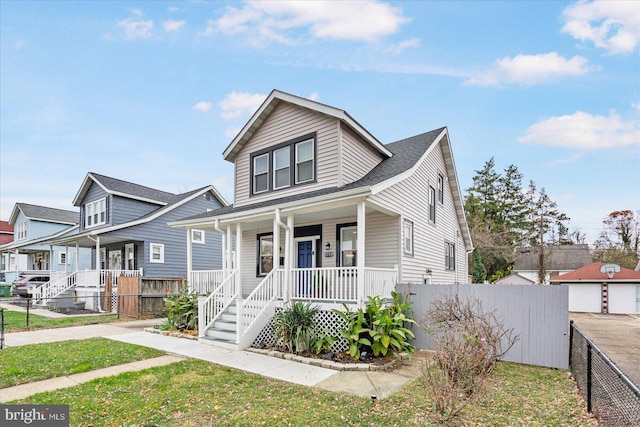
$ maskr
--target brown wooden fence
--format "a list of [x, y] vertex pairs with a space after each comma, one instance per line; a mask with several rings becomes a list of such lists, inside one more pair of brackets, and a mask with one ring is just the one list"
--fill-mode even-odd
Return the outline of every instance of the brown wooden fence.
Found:
[[172, 295], [178, 293], [183, 282], [181, 279], [135, 277], [123, 277], [118, 277], [119, 312], [121, 316], [130, 317], [138, 317], [162, 313], [165, 311], [165, 303], [163, 298], [168, 295]]

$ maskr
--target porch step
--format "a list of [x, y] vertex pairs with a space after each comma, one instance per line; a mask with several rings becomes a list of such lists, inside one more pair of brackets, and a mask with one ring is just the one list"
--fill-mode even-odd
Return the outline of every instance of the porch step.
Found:
[[204, 336], [198, 339], [205, 343], [225, 348], [238, 349], [238, 342], [236, 333], [237, 329], [236, 317], [237, 309], [234, 301], [220, 316], [205, 333]]
[[239, 346], [238, 346], [237, 342], [224, 340], [206, 336], [204, 337], [199, 337], [198, 341], [202, 343], [218, 347], [223, 348], [234, 350], [240, 350]]

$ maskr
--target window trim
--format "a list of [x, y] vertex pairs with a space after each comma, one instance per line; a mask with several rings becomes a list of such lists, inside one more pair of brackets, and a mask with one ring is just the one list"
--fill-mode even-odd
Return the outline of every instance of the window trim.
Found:
[[24, 221], [17, 224], [16, 229], [16, 241], [25, 240], [27, 237], [27, 221]]
[[434, 225], [436, 222], [436, 189], [431, 185], [429, 185], [429, 213], [428, 218], [429, 216], [429, 222], [433, 223]]
[[[402, 229], [402, 241], [403, 253], [406, 255], [414, 256], [414, 222], [404, 218]], [[411, 232], [410, 233], [409, 241], [410, 243], [410, 247], [411, 248], [407, 249], [407, 231]]]
[[438, 192], [437, 196], [440, 203], [440, 204], [444, 204], [444, 174], [440, 172], [438, 174]]
[[66, 252], [62, 251], [61, 251], [59, 252], [58, 253], [58, 263], [59, 265], [63, 265], [67, 264], [67, 256]]
[[[201, 244], [205, 244], [205, 231], [200, 229], [191, 229], [191, 242], [194, 243]], [[195, 233], [201, 233], [201, 237], [200, 239], [196, 239], [195, 237]]]
[[[152, 263], [164, 263], [164, 244], [156, 243], [149, 243], [149, 262]], [[154, 247], [155, 247], [159, 248], [160, 252], [160, 254], [159, 252], [160, 258], [158, 259], [154, 259]]]
[[[275, 191], [279, 191], [287, 188], [291, 188], [296, 186], [309, 184], [317, 181], [317, 133], [313, 132], [252, 153], [250, 155], [250, 174], [251, 178], [250, 185], [250, 196], [256, 196]], [[297, 180], [297, 173], [298, 165], [296, 162], [298, 145], [307, 142], [312, 142], [312, 158], [306, 161], [312, 161], [312, 179], [301, 182]], [[275, 187], [275, 152], [283, 149], [289, 146], [289, 182], [287, 186]], [[267, 156], [268, 160], [267, 181], [267, 189], [256, 191], [255, 160], [263, 156]]]
[[[84, 228], [86, 229], [96, 227], [107, 223], [107, 199], [108, 198], [104, 197], [91, 202], [85, 203], [84, 208]], [[103, 209], [99, 210], [101, 203], [103, 203]]]
[[[263, 272], [262, 269], [262, 251], [261, 253], [263, 239], [267, 238], [271, 238], [272, 247], [274, 243], [273, 240], [273, 233], [261, 233], [256, 235], [257, 247], [256, 254], [257, 254], [256, 277], [264, 277], [268, 275], [271, 271]], [[272, 261], [272, 271], [275, 266], [273, 256], [273, 248], [271, 255]]]
[[449, 241], [445, 241], [445, 270], [450, 271], [456, 271], [456, 254], [455, 243]]

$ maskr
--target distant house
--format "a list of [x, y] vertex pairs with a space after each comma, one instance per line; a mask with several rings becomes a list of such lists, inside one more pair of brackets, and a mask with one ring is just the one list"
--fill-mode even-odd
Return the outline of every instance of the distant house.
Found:
[[190, 284], [199, 290], [214, 291], [200, 306], [200, 337], [218, 344], [247, 347], [267, 323], [275, 308], [288, 301], [314, 301], [331, 317], [330, 308], [347, 304], [353, 307], [365, 306], [368, 296], [388, 298], [398, 282], [423, 284], [466, 282], [468, 276], [467, 257], [472, 248], [448, 132], [444, 127], [388, 144], [382, 144], [344, 110], [274, 90], [224, 151], [224, 159], [235, 164], [235, 192], [233, 205], [173, 222], [173, 226], [212, 231], [222, 235], [225, 261], [222, 272], [191, 272]]
[[13, 242], [0, 246], [0, 253], [5, 258], [4, 271], [5, 281], [10, 282], [16, 278], [18, 273], [23, 272], [36, 271], [63, 272], [85, 266], [83, 262], [89, 260], [88, 255], [83, 259], [83, 254], [68, 256], [62, 247], [48, 243], [53, 238], [60, 238], [77, 232], [78, 226], [78, 212], [24, 203], [16, 203], [8, 222], [14, 229], [14, 237]]
[[7, 221], [0, 221], [0, 246], [9, 243], [13, 241], [13, 234], [14, 236], [13, 226]]
[[587, 244], [579, 244], [575, 245], [544, 246], [544, 258], [546, 274], [542, 281], [539, 277], [539, 247], [524, 247], [516, 248], [516, 255], [513, 272], [534, 282], [548, 284], [551, 279], [557, 276], [577, 269], [592, 263], [591, 253]]
[[72, 252], [78, 248], [85, 248], [91, 251], [90, 264], [87, 271], [74, 271], [58, 284], [50, 283], [56, 291], [43, 289], [42, 301], [73, 287], [78, 297], [96, 296], [108, 286], [116, 287], [116, 278], [120, 276], [142, 276], [158, 278], [186, 278], [190, 268], [207, 269], [221, 269], [221, 249], [220, 234], [194, 229], [188, 232], [166, 225], [171, 221], [225, 207], [227, 203], [214, 187], [209, 185], [181, 194], [171, 193], [91, 172], [86, 175], [72, 203], [79, 208], [79, 213], [75, 213], [75, 221], [80, 225], [77, 233], [56, 239], [52, 243], [63, 247]]
[[582, 312], [609, 313], [640, 313], [640, 272], [620, 266], [619, 272], [601, 273], [602, 262], [597, 262], [551, 279], [551, 284], [564, 284], [569, 286], [569, 311]]
[[537, 283], [535, 281], [524, 276], [516, 273], [511, 274], [495, 281], [495, 284], [524, 285], [528, 285], [535, 284]]

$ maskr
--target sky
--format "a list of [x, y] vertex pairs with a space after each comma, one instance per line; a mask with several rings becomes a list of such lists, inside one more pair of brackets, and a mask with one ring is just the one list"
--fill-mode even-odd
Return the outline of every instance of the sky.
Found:
[[213, 184], [230, 203], [233, 198], [233, 165], [222, 158], [223, 151], [273, 88], [343, 109], [385, 144], [444, 126], [448, 128], [461, 189], [465, 194], [478, 170], [493, 156], [498, 173], [513, 163], [523, 173], [525, 188], [530, 179], [544, 189], [570, 219], [570, 230], [579, 229], [592, 244], [602, 229], [602, 220], [613, 210], [640, 209], [640, 2], [488, 1], [334, 2], [84, 1], [0, 1], [0, 219], [7, 221], [16, 202], [69, 209], [88, 171], [175, 193]]

